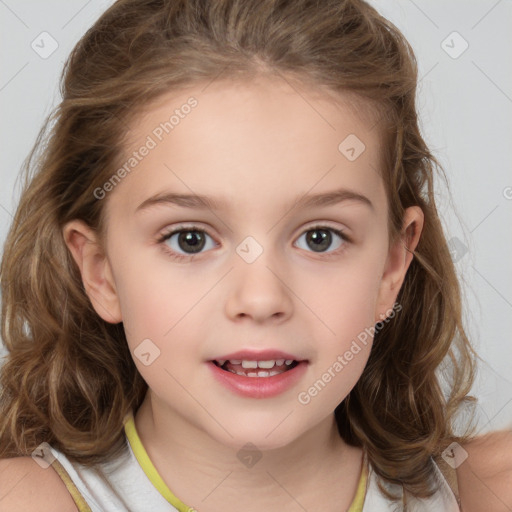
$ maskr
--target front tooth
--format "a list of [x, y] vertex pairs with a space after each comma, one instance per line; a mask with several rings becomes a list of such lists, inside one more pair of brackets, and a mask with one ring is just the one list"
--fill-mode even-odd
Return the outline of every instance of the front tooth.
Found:
[[230, 360], [230, 363], [233, 364], [240, 364], [241, 362], [241, 360]]
[[269, 375], [270, 377], [281, 373], [280, 371], [271, 370], [269, 373]]
[[270, 369], [274, 366], [276, 361], [274, 360], [269, 360], [267, 361], [258, 361], [258, 367], [261, 368], [266, 369]]
[[257, 368], [258, 366], [258, 361], [244, 360], [243, 359], [241, 363], [243, 368]]
[[269, 376], [269, 372], [264, 370], [262, 370], [257, 372], [259, 378], [260, 377], [267, 377]]
[[282, 366], [284, 364], [285, 360], [283, 359], [278, 359], [280, 360], [276, 360], [276, 366]]
[[294, 360], [286, 360], [285, 363], [287, 365], [291, 365], [293, 361]]
[[248, 372], [247, 375], [249, 377], [257, 377], [258, 375], [258, 373], [256, 372]]

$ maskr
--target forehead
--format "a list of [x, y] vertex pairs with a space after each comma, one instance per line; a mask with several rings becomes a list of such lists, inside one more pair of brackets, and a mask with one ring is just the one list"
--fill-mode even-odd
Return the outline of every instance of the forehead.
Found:
[[317, 192], [346, 185], [375, 196], [381, 192], [382, 186], [379, 169], [381, 150], [379, 132], [374, 127], [377, 114], [370, 104], [354, 95], [333, 93], [326, 89], [281, 78], [260, 77], [252, 81], [216, 81], [165, 94], [148, 105], [131, 120], [124, 143], [125, 153], [123, 157], [125, 165], [138, 149], [150, 146], [130, 169], [127, 175], [111, 194], [112, 202], [129, 214], [149, 195], [165, 189], [185, 193], [198, 193], [231, 198], [234, 205], [248, 205], [261, 199], [281, 201], [312, 189]]

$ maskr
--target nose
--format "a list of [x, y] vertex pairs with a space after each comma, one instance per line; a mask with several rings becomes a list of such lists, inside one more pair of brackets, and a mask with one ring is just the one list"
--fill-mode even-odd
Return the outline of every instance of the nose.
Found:
[[241, 260], [236, 263], [235, 268], [231, 274], [230, 289], [225, 305], [226, 314], [232, 321], [239, 321], [244, 318], [249, 318], [258, 323], [273, 322], [282, 323], [292, 315], [293, 305], [291, 289], [285, 274], [281, 275], [278, 267], [267, 258], [264, 252], [254, 263], [247, 263]]

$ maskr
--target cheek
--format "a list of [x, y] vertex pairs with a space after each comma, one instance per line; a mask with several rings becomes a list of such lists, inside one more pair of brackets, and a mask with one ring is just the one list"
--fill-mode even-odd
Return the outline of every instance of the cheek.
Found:
[[346, 397], [356, 384], [364, 370], [372, 347], [373, 337], [375, 306], [377, 295], [377, 279], [369, 273], [352, 273], [346, 277], [329, 280], [330, 286], [325, 293], [316, 292], [317, 307], [324, 325], [318, 324], [316, 331], [322, 335], [317, 337], [317, 359], [297, 396], [297, 400], [301, 407], [305, 407], [304, 412], [312, 417], [323, 417], [331, 413]]
[[134, 249], [126, 254], [122, 251], [114, 252], [112, 260], [115, 276], [116, 286], [125, 328], [135, 336], [149, 337], [153, 336], [160, 338], [172, 328], [202, 294], [200, 287], [197, 279], [192, 281], [190, 275], [173, 267], [158, 248]]
[[344, 331], [367, 327], [374, 324], [375, 313], [384, 262], [384, 258], [379, 256], [379, 251], [377, 247], [373, 252], [367, 251], [337, 264], [327, 266], [320, 272], [316, 273], [307, 286], [308, 290], [304, 290], [304, 296], [308, 296], [308, 303], [328, 325], [332, 325], [334, 331], [340, 330]]
[[156, 249], [150, 251], [146, 249], [138, 252], [134, 250], [126, 256], [120, 251], [113, 255], [112, 260], [116, 278], [116, 286], [123, 318], [123, 324], [131, 353], [138, 370], [146, 382], [159, 394], [159, 390], [176, 396], [183, 393], [178, 383], [190, 378], [190, 361], [197, 362], [204, 333], [201, 317], [204, 313], [203, 309], [208, 300], [203, 299], [217, 278], [216, 276], [187, 272], [185, 267], [174, 266]]
[[184, 396], [182, 388], [179, 383], [188, 381], [190, 377], [190, 361], [196, 361], [198, 356], [200, 335], [198, 323], [191, 322], [194, 314], [187, 314], [198, 300], [197, 294], [192, 296], [179, 292], [179, 288], [175, 285], [171, 288], [160, 280], [153, 280], [141, 274], [132, 275], [122, 284], [122, 305], [123, 323], [130, 352], [140, 374], [156, 395], [162, 397], [173, 397], [173, 402], [180, 403]]
[[324, 400], [317, 400], [318, 405], [322, 401], [329, 407], [336, 407], [350, 391], [357, 381], [364, 369], [371, 349], [375, 324], [375, 313], [383, 265], [383, 253], [378, 247], [371, 251], [361, 253], [344, 268], [340, 265], [331, 271], [317, 275], [315, 287], [311, 287], [309, 295], [311, 300], [308, 304], [318, 315], [322, 323], [318, 323], [316, 330], [318, 334], [318, 357], [314, 372], [310, 380], [311, 396], [306, 388], [309, 399], [321, 390]]

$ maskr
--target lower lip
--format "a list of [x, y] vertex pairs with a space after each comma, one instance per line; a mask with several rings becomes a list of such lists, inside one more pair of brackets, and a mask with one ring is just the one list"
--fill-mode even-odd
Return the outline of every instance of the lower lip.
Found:
[[308, 363], [305, 361], [300, 362], [293, 368], [277, 375], [269, 377], [244, 377], [231, 372], [223, 370], [210, 360], [207, 364], [211, 369], [216, 379], [227, 388], [237, 394], [245, 397], [254, 398], [269, 398], [283, 393], [295, 385], [305, 372]]

